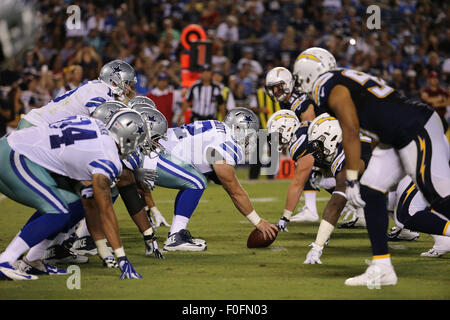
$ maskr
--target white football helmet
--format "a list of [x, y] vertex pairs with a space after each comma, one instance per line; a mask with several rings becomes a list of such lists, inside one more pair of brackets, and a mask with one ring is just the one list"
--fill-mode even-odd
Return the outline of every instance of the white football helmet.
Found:
[[313, 56], [319, 59], [325, 66], [329, 68], [329, 70], [337, 68], [337, 65], [335, 57], [327, 50], [319, 47], [312, 47], [303, 51], [296, 59], [296, 60], [309, 56]]
[[[278, 101], [283, 102], [286, 98], [292, 91], [294, 87], [295, 82], [293, 77], [290, 71], [283, 67], [277, 67], [272, 69], [267, 73], [266, 77], [265, 86], [265, 90], [268, 95]], [[277, 92], [274, 92], [274, 88], [278, 88]]]
[[340, 127], [339, 122], [336, 118], [331, 116], [327, 113], [323, 113], [314, 119], [310, 124], [308, 130], [308, 140], [313, 156], [320, 161], [323, 161], [330, 165], [336, 154], [338, 145], [342, 140], [342, 131]]
[[296, 60], [293, 71], [294, 76], [297, 82], [298, 90], [307, 94], [312, 98], [312, 92], [315, 81], [324, 73], [331, 70], [323, 64], [319, 59], [311, 55], [312, 56], [305, 56], [301, 58]]
[[284, 147], [289, 145], [295, 136], [295, 132], [300, 126], [300, 122], [296, 115], [293, 111], [289, 110], [279, 110], [273, 114], [268, 120], [267, 125], [268, 132], [270, 138], [272, 133], [279, 133], [278, 144], [278, 150], [281, 151]]

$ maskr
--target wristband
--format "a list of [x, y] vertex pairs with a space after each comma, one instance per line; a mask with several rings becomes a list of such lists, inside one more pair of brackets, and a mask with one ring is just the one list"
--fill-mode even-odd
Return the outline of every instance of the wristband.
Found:
[[120, 258], [125, 256], [125, 252], [123, 247], [121, 247], [119, 248], [114, 250], [114, 252], [117, 258]]
[[160, 213], [160, 212], [156, 206], [155, 206], [151, 208], [150, 207], [150, 211], [154, 214], [156, 214]]
[[250, 214], [246, 215], [246, 217], [255, 227], [261, 220], [261, 219], [254, 209]]
[[338, 191], [333, 191], [332, 194], [336, 194], [340, 195], [346, 199], [347, 199], [346, 194], [344, 192]]
[[358, 170], [351, 170], [347, 169], [346, 172], [346, 176], [347, 180], [353, 181], [354, 180], [358, 180]]
[[286, 209], [284, 209], [283, 216], [284, 217], [288, 220], [290, 220], [291, 216], [293, 212]]
[[104, 259], [112, 254], [111, 253], [107, 246], [107, 241], [106, 239], [103, 239], [95, 241], [95, 244], [97, 248], [99, 256], [103, 259]]
[[329, 238], [334, 229], [334, 226], [327, 221], [323, 219], [322, 218], [319, 228], [316, 238], [315, 243], [316, 244], [323, 247], [325, 243]]

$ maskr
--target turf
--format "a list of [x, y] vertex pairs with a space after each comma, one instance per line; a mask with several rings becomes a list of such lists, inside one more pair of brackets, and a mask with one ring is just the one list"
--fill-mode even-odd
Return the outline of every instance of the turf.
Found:
[[[449, 255], [434, 259], [420, 257], [420, 253], [429, 249], [434, 243], [429, 235], [422, 234], [417, 241], [390, 243], [392, 258], [399, 280], [396, 286], [371, 289], [364, 287], [348, 287], [344, 285], [345, 279], [362, 273], [366, 269], [365, 260], [371, 257], [370, 244], [365, 229], [349, 230], [336, 229], [322, 257], [323, 265], [302, 265], [318, 227], [318, 223], [290, 223], [288, 233], [280, 233], [271, 247], [262, 249], [246, 249], [246, 238], [253, 228], [250, 224], [234, 207], [228, 196], [220, 186], [211, 184], [206, 191], [188, 227], [194, 236], [207, 240], [208, 248], [206, 252], [175, 252], [165, 253], [166, 259], [162, 260], [144, 256], [144, 245], [140, 234], [128, 215], [122, 202], [118, 200], [115, 206], [119, 221], [122, 240], [127, 254], [138, 272], [143, 276], [144, 280], [119, 280], [120, 271], [103, 268], [98, 257], [91, 257], [89, 264], [81, 265], [81, 289], [67, 289], [67, 276], [40, 277], [38, 281], [0, 281], [0, 299], [139, 299], [162, 300], [261, 300], [333, 299], [434, 299], [450, 299]], [[289, 181], [269, 181], [263, 178], [255, 182], [242, 180], [242, 184], [254, 202], [257, 212], [265, 219], [276, 223], [281, 215]], [[8, 199], [2, 199], [0, 203], [0, 251], [4, 249], [33, 211]], [[155, 189], [154, 194], [158, 207], [170, 224], [176, 190]], [[162, 248], [169, 227], [159, 227], [159, 243]], [[326, 202], [318, 201], [319, 212]], [[328, 194], [320, 192], [317, 197], [325, 198]], [[245, 177], [247, 172], [240, 171], [240, 176]]]

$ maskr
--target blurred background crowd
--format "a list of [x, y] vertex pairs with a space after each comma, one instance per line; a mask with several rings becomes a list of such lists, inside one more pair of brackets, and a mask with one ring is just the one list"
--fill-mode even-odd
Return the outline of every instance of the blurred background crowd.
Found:
[[[226, 109], [238, 106], [250, 107], [266, 119], [276, 106], [263, 96], [265, 73], [277, 65], [291, 68], [298, 54], [309, 47], [316, 46], [326, 48], [334, 54], [340, 67], [348, 67], [379, 76], [406, 95], [426, 102], [436, 108], [443, 119], [449, 121], [450, 48], [450, 5], [449, 1], [388, 0], [375, 2], [381, 9], [381, 30], [368, 30], [366, 22], [368, 17], [367, 8], [374, 1], [354, 0], [248, 0], [123, 0], [42, 0], [37, 2], [37, 10], [43, 21], [35, 45], [13, 58], [0, 71], [0, 136], [16, 126], [22, 114], [46, 104], [56, 96], [79, 85], [84, 81], [97, 78], [102, 64], [115, 59], [122, 59], [131, 64], [137, 72], [137, 94], [148, 95], [153, 98], [169, 93], [173, 96], [164, 112], [170, 124], [175, 126], [188, 89], [181, 86], [180, 54], [184, 53], [180, 41], [181, 32], [188, 24], [200, 24], [212, 42], [211, 78], [222, 87]], [[67, 7], [76, 3], [81, 9], [81, 25], [79, 29], [66, 29]]]

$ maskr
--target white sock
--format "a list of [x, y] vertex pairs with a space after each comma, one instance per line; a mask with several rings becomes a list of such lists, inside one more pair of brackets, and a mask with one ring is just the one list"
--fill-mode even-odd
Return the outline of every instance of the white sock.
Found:
[[381, 256], [374, 256], [372, 262], [375, 264], [382, 264], [388, 266], [392, 266], [391, 259], [389, 254]]
[[313, 213], [317, 213], [316, 200], [316, 191], [304, 191], [305, 204]]
[[433, 246], [434, 249], [441, 251], [450, 251], [450, 237], [446, 236], [436, 235], [432, 235], [433, 238], [435, 242]]
[[45, 239], [38, 244], [32, 247], [27, 254], [26, 257], [28, 261], [33, 261], [43, 259], [46, 249], [50, 246], [53, 241], [54, 240], [51, 240]]
[[15, 261], [24, 253], [30, 248], [26, 242], [20, 237], [15, 237], [11, 242], [6, 249], [0, 256], [0, 263], [9, 262], [13, 262]]
[[174, 216], [170, 230], [169, 234], [172, 234], [177, 232], [183, 229], [186, 229], [187, 225], [189, 221], [189, 218], [179, 215], [174, 215]]
[[87, 228], [87, 227], [85, 219], [84, 219], [80, 221], [80, 224], [76, 232], [76, 233], [79, 239], [80, 238], [87, 236], [90, 236], [90, 234]]

